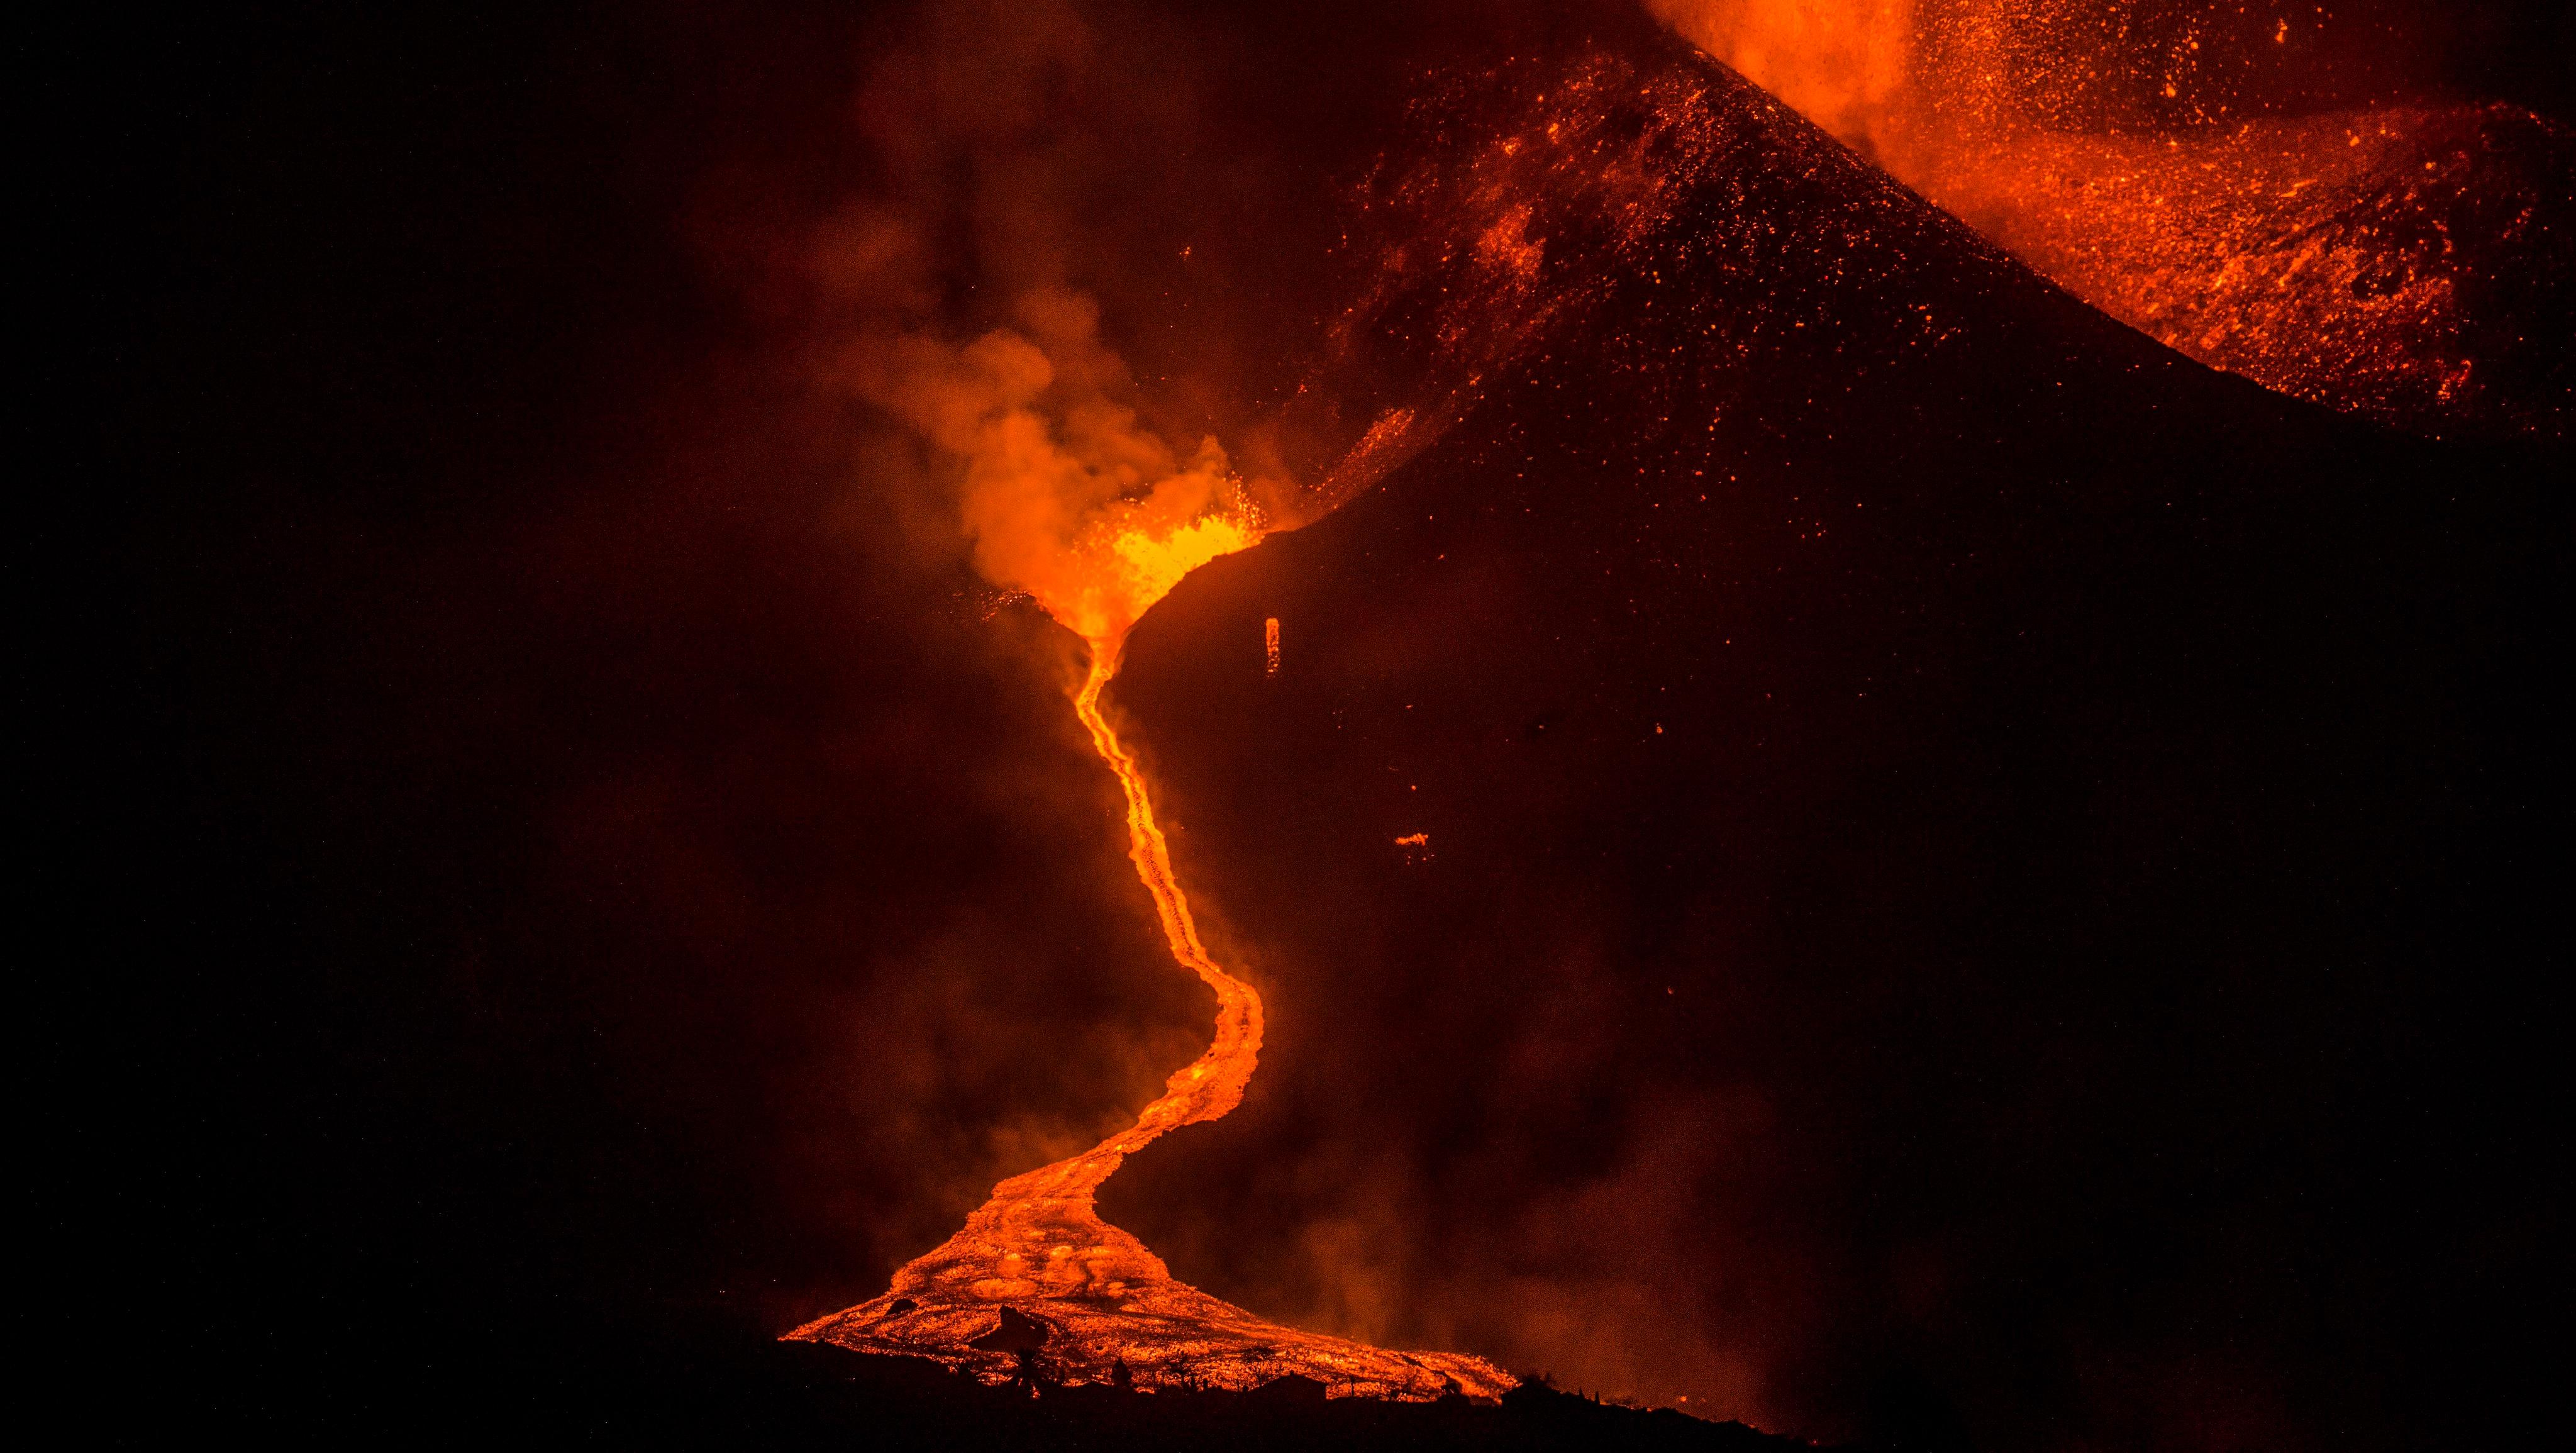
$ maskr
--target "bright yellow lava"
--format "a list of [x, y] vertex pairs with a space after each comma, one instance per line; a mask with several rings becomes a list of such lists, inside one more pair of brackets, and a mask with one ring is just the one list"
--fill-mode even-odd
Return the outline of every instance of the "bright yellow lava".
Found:
[[[1251, 547], [1261, 536], [1246, 520], [1223, 515], [1210, 515], [1158, 539], [1136, 530], [1127, 532], [1113, 540], [1112, 551], [1123, 567], [1128, 593], [1139, 613], [1161, 598], [1189, 572], [1214, 559]], [[1113, 671], [1116, 644], [1109, 645]], [[1093, 641], [1097, 661], [1102, 643]]]
[[1070, 626], [1122, 614], [1126, 621], [1088, 636], [1091, 667], [1073, 699], [1076, 713], [1123, 790], [1130, 859], [1150, 896], [1172, 956], [1214, 990], [1218, 1006], [1212, 1043], [1126, 1129], [1081, 1154], [1004, 1181], [948, 1242], [899, 1269], [885, 1295], [798, 1328], [788, 1336], [870, 1352], [926, 1357], [1002, 1382], [1029, 1366], [1058, 1383], [1114, 1382], [1124, 1373], [1138, 1388], [1252, 1388], [1292, 1374], [1323, 1382], [1333, 1394], [1422, 1400], [1452, 1392], [1494, 1398], [1517, 1381], [1481, 1357], [1444, 1353], [1400, 1353], [1272, 1323], [1182, 1283], [1136, 1237], [1098, 1219], [1095, 1191], [1126, 1158], [1171, 1128], [1216, 1119], [1239, 1105], [1262, 1042], [1263, 1012], [1257, 991], [1218, 964], [1204, 946], [1152, 808], [1146, 781], [1102, 709], [1101, 696], [1117, 668], [1127, 625], [1199, 564], [1254, 545], [1262, 532], [1245, 517], [1209, 516], [1157, 537], [1132, 529], [1111, 542], [1120, 577], [1101, 591], [1046, 605]]
[[1214, 513], [1158, 533], [1143, 528], [1097, 529], [1063, 554], [1062, 569], [1030, 587], [1030, 593], [1055, 619], [1092, 644], [1095, 662], [1106, 656], [1113, 671], [1119, 645], [1138, 618], [1191, 571], [1212, 560], [1251, 547], [1264, 533], [1247, 510]]

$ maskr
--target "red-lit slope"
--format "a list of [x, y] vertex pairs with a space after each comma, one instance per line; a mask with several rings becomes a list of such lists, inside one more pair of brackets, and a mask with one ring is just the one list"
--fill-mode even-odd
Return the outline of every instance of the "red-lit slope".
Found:
[[2167, 139], [2038, 133], [1926, 154], [1913, 180], [2076, 294], [2189, 355], [2297, 397], [2435, 433], [2471, 426], [2564, 436], [2571, 411], [2571, 336], [2576, 327], [2576, 137], [2530, 112], [2501, 106], [2366, 111], [2248, 122], [2219, 134]]
[[2083, 299], [2188, 355], [2294, 396], [2424, 432], [2565, 434], [2576, 400], [2569, 341], [2576, 333], [2576, 134], [2517, 106], [2353, 106], [2363, 96], [2403, 93], [2442, 63], [2368, 42], [2374, 18], [2346, 7], [2220, 5], [2201, 0], [2106, 4], [2029, 0], [1647, 0], [1677, 29]]

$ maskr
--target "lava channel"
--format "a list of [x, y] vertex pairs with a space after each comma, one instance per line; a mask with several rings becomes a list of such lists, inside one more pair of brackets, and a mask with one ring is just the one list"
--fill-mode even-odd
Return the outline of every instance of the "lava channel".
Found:
[[1399, 1352], [1273, 1323], [1179, 1281], [1138, 1238], [1099, 1219], [1095, 1192], [1126, 1158], [1170, 1129], [1220, 1118], [1240, 1102], [1263, 1040], [1263, 1008], [1256, 990], [1213, 960], [1200, 937], [1153, 811], [1145, 779], [1101, 709], [1101, 694], [1116, 671], [1125, 631], [1090, 636], [1091, 663], [1073, 704], [1093, 746], [1121, 784], [1131, 859], [1152, 900], [1173, 958], [1208, 984], [1218, 997], [1214, 1039], [1127, 1128], [1083, 1153], [1004, 1181], [949, 1241], [900, 1268], [884, 1295], [795, 1329], [788, 1339], [826, 1342], [863, 1352], [930, 1358], [998, 1384], [1033, 1372], [1059, 1384], [1130, 1383], [1139, 1388], [1248, 1390], [1293, 1374], [1324, 1383], [1330, 1395], [1423, 1401], [1451, 1394], [1493, 1399], [1518, 1381], [1486, 1359], [1457, 1353]]

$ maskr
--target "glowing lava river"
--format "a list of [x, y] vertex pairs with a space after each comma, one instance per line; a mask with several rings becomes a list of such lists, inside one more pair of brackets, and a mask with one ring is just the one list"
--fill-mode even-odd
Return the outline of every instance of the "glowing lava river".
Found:
[[788, 1333], [864, 1352], [928, 1357], [997, 1383], [1031, 1371], [1057, 1383], [1128, 1383], [1137, 1387], [1250, 1389], [1292, 1374], [1324, 1383], [1333, 1395], [1425, 1400], [1451, 1393], [1494, 1398], [1517, 1381], [1481, 1357], [1444, 1353], [1400, 1353], [1275, 1324], [1182, 1283], [1134, 1235], [1101, 1221], [1095, 1210], [1096, 1189], [1131, 1155], [1170, 1129], [1220, 1118], [1240, 1102], [1263, 1040], [1263, 1007], [1255, 989], [1217, 964], [1202, 942], [1153, 811], [1144, 777], [1101, 710], [1101, 695], [1117, 668], [1124, 630], [1091, 635], [1091, 664], [1073, 704], [1097, 752], [1122, 784], [1131, 860], [1153, 901], [1173, 958], [1208, 984], [1218, 998], [1214, 1039], [1126, 1129], [1078, 1155], [1004, 1181], [949, 1241], [899, 1269], [886, 1294]]

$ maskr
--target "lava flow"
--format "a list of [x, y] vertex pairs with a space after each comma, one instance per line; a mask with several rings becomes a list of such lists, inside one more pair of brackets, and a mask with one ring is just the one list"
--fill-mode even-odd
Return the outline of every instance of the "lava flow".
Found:
[[1095, 748], [1122, 785], [1131, 861], [1151, 897], [1172, 956], [1215, 991], [1217, 1010], [1213, 1042], [1127, 1128], [1081, 1154], [1004, 1181], [948, 1242], [901, 1268], [883, 1296], [797, 1328], [789, 1338], [829, 1342], [859, 1351], [926, 1357], [998, 1382], [1034, 1371], [1052, 1382], [1246, 1390], [1293, 1374], [1324, 1383], [1332, 1395], [1421, 1400], [1449, 1394], [1495, 1397], [1517, 1381], [1486, 1360], [1465, 1354], [1400, 1353], [1274, 1324], [1178, 1281], [1139, 1239], [1097, 1217], [1094, 1194], [1124, 1159], [1170, 1129], [1221, 1117], [1240, 1102], [1263, 1040], [1263, 1006], [1254, 988], [1216, 963], [1202, 941], [1153, 812], [1146, 781], [1101, 708], [1101, 694], [1116, 671], [1127, 627], [1191, 567], [1258, 542], [1260, 530], [1248, 509], [1236, 508], [1158, 534], [1134, 527], [1108, 536], [1079, 592], [1037, 596], [1053, 615], [1087, 636], [1091, 665], [1072, 700]]

